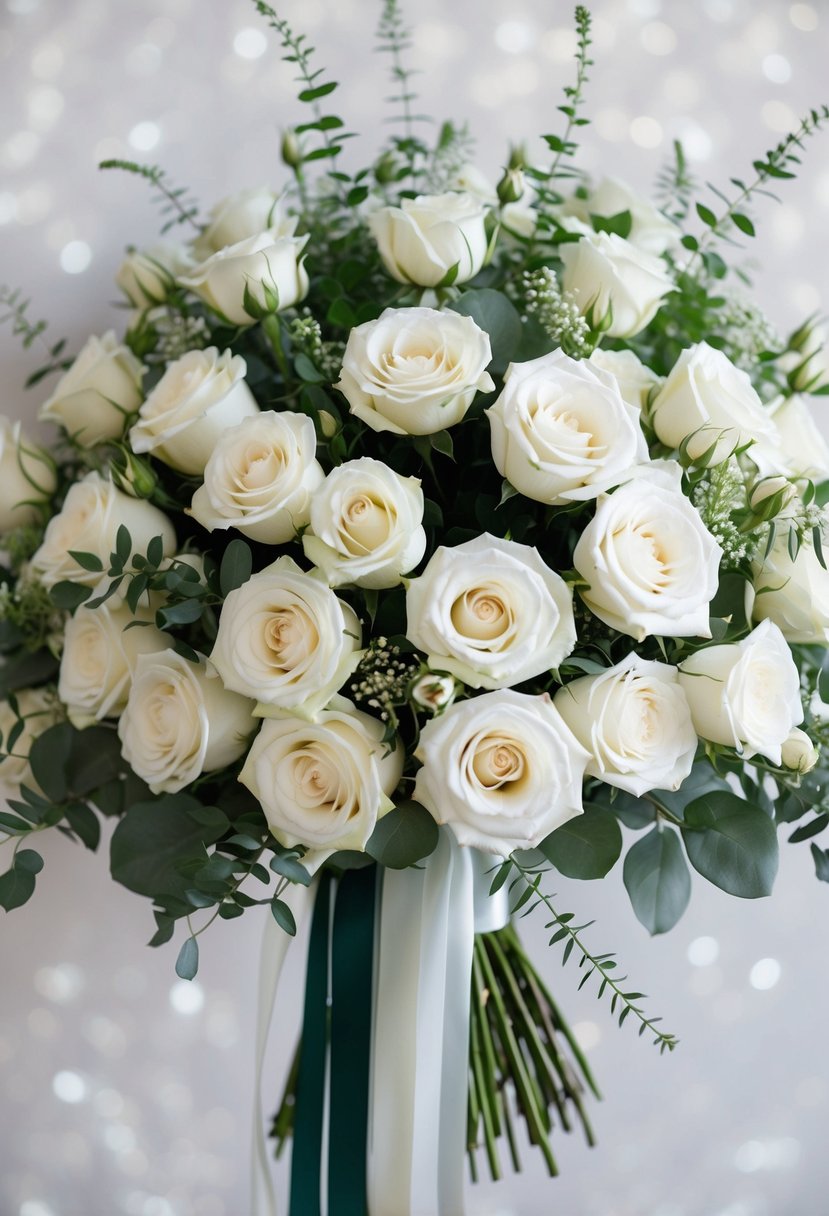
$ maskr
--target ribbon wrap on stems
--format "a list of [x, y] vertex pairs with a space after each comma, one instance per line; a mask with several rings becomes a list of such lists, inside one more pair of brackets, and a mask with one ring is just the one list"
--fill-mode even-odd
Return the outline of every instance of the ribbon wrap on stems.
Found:
[[[498, 859], [458, 845], [451, 831], [441, 828], [437, 849], [417, 867], [399, 871], [374, 867], [346, 872], [339, 881], [324, 872], [318, 882], [310, 939], [293, 1145], [290, 1216], [464, 1216], [463, 1184], [465, 1172], [472, 956], [475, 933], [503, 928], [510, 915], [505, 891], [489, 896], [490, 874]], [[272, 1189], [266, 1206], [254, 1212], [276, 1216]], [[272, 978], [267, 946], [263, 954], [263, 975]]]

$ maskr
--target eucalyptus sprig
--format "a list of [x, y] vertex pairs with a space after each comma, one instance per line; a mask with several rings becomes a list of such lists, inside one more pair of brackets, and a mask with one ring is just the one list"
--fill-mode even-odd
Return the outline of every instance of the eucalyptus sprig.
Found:
[[175, 187], [170, 184], [166, 171], [156, 165], [143, 165], [135, 162], [115, 158], [101, 161], [98, 167], [102, 170], [118, 169], [143, 178], [150, 183], [161, 205], [161, 214], [166, 217], [161, 229], [162, 235], [178, 224], [189, 224], [200, 232], [200, 226], [197, 220], [198, 206], [188, 195], [187, 189], [183, 187]]
[[32, 387], [52, 372], [66, 370], [72, 361], [63, 355], [66, 345], [66, 339], [61, 339], [53, 344], [47, 342], [44, 335], [49, 323], [43, 319], [33, 321], [28, 314], [32, 301], [25, 297], [21, 289], [2, 285], [0, 289], [0, 325], [10, 322], [12, 326], [12, 335], [21, 339], [23, 348], [27, 350], [37, 343], [45, 352], [49, 360], [29, 376], [25, 383], [25, 387]]
[[414, 126], [416, 122], [430, 122], [429, 117], [413, 113], [412, 105], [417, 99], [417, 93], [412, 89], [411, 80], [415, 72], [405, 64], [404, 54], [411, 46], [411, 30], [404, 22], [399, 0], [385, 0], [377, 31], [377, 48], [381, 53], [388, 54], [391, 60], [390, 72], [393, 85], [398, 91], [385, 100], [390, 103], [401, 106], [401, 112], [387, 117], [386, 122], [401, 122], [404, 134], [394, 138], [394, 147], [403, 157], [406, 165], [404, 172], [414, 182], [418, 172], [418, 159], [427, 155], [427, 149], [423, 142], [415, 137]]

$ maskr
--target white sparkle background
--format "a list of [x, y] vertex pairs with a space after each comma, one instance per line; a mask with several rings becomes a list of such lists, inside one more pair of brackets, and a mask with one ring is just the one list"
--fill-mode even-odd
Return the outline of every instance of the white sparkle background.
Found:
[[[829, 1008], [825, 963], [829, 891], [814, 880], [807, 846], [784, 847], [780, 878], [772, 900], [743, 904], [696, 880], [690, 911], [668, 937], [651, 941], [632, 916], [617, 872], [601, 884], [558, 883], [560, 905], [597, 921], [587, 936], [596, 950], [616, 949], [633, 985], [649, 992], [648, 1008], [683, 1040], [675, 1055], [663, 1058], [629, 1026], [616, 1030], [607, 1009], [545, 950], [541, 924], [527, 931], [562, 1004], [573, 1021], [606, 1096], [592, 1111], [600, 1146], [588, 1151], [576, 1135], [555, 1139], [562, 1177], [550, 1182], [531, 1152], [523, 1176], [470, 1189], [470, 1216], [821, 1216], [829, 1183], [829, 1067], [820, 1041]], [[36, 900], [2, 920], [0, 1018], [0, 1213], [7, 1216], [233, 1216], [246, 1212], [260, 921], [253, 912], [204, 936], [199, 980], [188, 986], [174, 977], [174, 947], [149, 952], [150, 905], [109, 882], [105, 860], [57, 838], [48, 842]], [[283, 179], [278, 153], [281, 128], [299, 119], [289, 65], [281, 64], [276, 40], [244, 0], [5, 0], [0, 25], [0, 280], [23, 287], [55, 339], [66, 335], [73, 350], [90, 334], [120, 323], [112, 280], [125, 244], [148, 244], [157, 233], [157, 212], [140, 180], [95, 171], [105, 156], [158, 162], [207, 205], [230, 190]], [[741, 174], [821, 97], [829, 39], [829, 5], [745, 0], [596, 0], [585, 166], [648, 190], [675, 137], [683, 139], [695, 175], [722, 184]], [[497, 175], [510, 140], [557, 128], [556, 108], [572, 70], [571, 5], [560, 0], [418, 0], [410, 6], [421, 109], [438, 117], [469, 118], [484, 171]], [[764, 204], [758, 214], [760, 239], [740, 257], [756, 260], [759, 300], [782, 331], [828, 303], [829, 134], [813, 142], [798, 182], [781, 184], [782, 205]], [[369, 160], [380, 130], [387, 82], [382, 61], [370, 55], [378, 6], [373, 0], [286, 0], [279, 11], [310, 35], [340, 88], [335, 101]], [[285, 1057], [292, 1047], [301, 989], [301, 952], [295, 949], [274, 1022], [266, 1088], [276, 1099]], [[40, 400], [19, 386], [38, 361], [3, 332], [3, 412], [32, 419]]]

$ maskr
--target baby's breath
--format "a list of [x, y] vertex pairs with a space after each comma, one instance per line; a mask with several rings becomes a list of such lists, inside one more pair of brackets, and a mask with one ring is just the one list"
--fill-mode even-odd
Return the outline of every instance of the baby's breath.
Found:
[[519, 292], [524, 308], [525, 317], [534, 316], [556, 344], [573, 357], [583, 357], [590, 354], [592, 347], [590, 340], [589, 325], [580, 312], [573, 293], [562, 291], [554, 271], [547, 266], [535, 270], [523, 272], [520, 278]]
[[381, 636], [372, 641], [353, 677], [350, 688], [354, 700], [376, 713], [384, 723], [391, 724], [396, 722], [395, 706], [404, 705], [413, 675], [420, 669], [420, 663], [416, 656], [401, 652], [400, 648], [385, 637]]
[[205, 348], [212, 338], [204, 318], [185, 315], [173, 309], [169, 309], [152, 318], [152, 326], [157, 336], [155, 348], [144, 356], [147, 363], [165, 365], [178, 359], [192, 350]]
[[746, 507], [746, 488], [738, 462], [733, 458], [710, 469], [706, 475], [695, 487], [692, 493], [692, 500], [707, 528], [723, 549], [723, 564], [727, 566], [736, 565], [752, 554], [757, 542], [755, 537], [741, 532], [733, 514]]
[[323, 341], [320, 324], [313, 316], [309, 309], [305, 308], [300, 316], [295, 317], [288, 325], [289, 336], [296, 352], [305, 354], [324, 377], [333, 381], [341, 368], [345, 346], [340, 342]]
[[782, 339], [766, 316], [753, 302], [739, 292], [733, 291], [724, 294], [724, 302], [720, 311], [721, 335], [725, 340], [730, 359], [739, 367], [751, 373], [756, 369], [759, 356], [765, 351], [781, 349]]

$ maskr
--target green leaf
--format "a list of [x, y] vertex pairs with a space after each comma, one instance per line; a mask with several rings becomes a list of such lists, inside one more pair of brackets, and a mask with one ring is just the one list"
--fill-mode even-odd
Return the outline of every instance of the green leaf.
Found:
[[66, 580], [61, 580], [50, 589], [50, 596], [56, 607], [62, 610], [72, 612], [92, 596], [92, 589], [81, 584]]
[[690, 862], [701, 875], [726, 892], [742, 898], [757, 898], [770, 894], [778, 868], [779, 852], [776, 830], [772, 820], [760, 809], [731, 792], [715, 791], [695, 799], [685, 809], [684, 843]]
[[712, 210], [700, 203], [696, 203], [696, 210], [699, 217], [709, 228], [715, 228], [717, 224], [717, 219], [715, 214]]
[[132, 541], [130, 533], [128, 529], [125, 525], [121, 524], [118, 528], [116, 535], [115, 553], [122, 566], [126, 563], [132, 551]]
[[250, 547], [241, 539], [236, 538], [230, 542], [223, 556], [220, 568], [220, 585], [222, 593], [225, 597], [233, 590], [243, 585], [251, 577], [252, 567], [252, 555]]
[[811, 844], [811, 851], [815, 865], [816, 876], [820, 881], [829, 882], [829, 850], [821, 850], [817, 845]]
[[622, 846], [622, 833], [615, 815], [608, 809], [588, 806], [582, 815], [576, 816], [549, 835], [539, 846], [541, 851], [560, 873], [570, 878], [586, 880], [603, 878], [618, 860]]
[[158, 623], [165, 627], [169, 625], [181, 625], [193, 623], [201, 618], [204, 606], [196, 599], [188, 599], [176, 604], [167, 605], [158, 611]]
[[175, 966], [176, 974], [182, 979], [191, 980], [197, 975], [199, 960], [199, 950], [198, 943], [195, 937], [191, 936], [186, 939], [179, 952]]
[[366, 845], [366, 852], [382, 865], [394, 869], [403, 869], [420, 861], [435, 850], [439, 837], [438, 825], [425, 807], [411, 799], [401, 803], [380, 819]]
[[84, 569], [91, 572], [103, 572], [104, 568], [103, 563], [98, 555], [89, 552], [73, 551], [69, 550], [68, 554], [76, 563]]
[[338, 87], [336, 82], [329, 82], [318, 86], [300, 91], [298, 95], [299, 100], [303, 102], [312, 102], [331, 93]]
[[744, 214], [735, 212], [730, 216], [733, 222], [740, 231], [749, 236], [755, 237], [755, 227], [751, 220]]
[[611, 216], [589, 215], [594, 231], [615, 234], [626, 239], [630, 234], [632, 227], [632, 218], [630, 210], [624, 210]]
[[191, 812], [201, 809], [196, 799], [184, 794], [168, 794], [154, 801], [138, 803], [129, 808], [115, 829], [111, 840], [110, 863], [112, 878], [132, 891], [152, 897], [163, 895], [185, 899], [187, 890], [193, 884], [176, 868], [180, 863], [195, 859], [204, 864], [206, 846], [218, 840], [226, 829], [226, 822], [209, 824], [197, 823]]
[[683, 915], [690, 899], [691, 881], [678, 836], [672, 829], [654, 827], [648, 834], [636, 842], [626, 855], [623, 872], [623, 880], [637, 918], [652, 935], [663, 933], [671, 929]]
[[311, 876], [298, 859], [292, 857], [276, 854], [271, 859], [269, 864], [271, 869], [293, 883], [297, 883], [306, 887], [310, 885]]
[[0, 876], [0, 906], [8, 912], [26, 903], [35, 890], [35, 874], [30, 870], [16, 866]]
[[289, 936], [295, 936], [297, 930], [294, 916], [288, 904], [279, 899], [273, 899], [270, 904], [271, 911], [275, 921]]
[[30, 849], [19, 849], [15, 857], [14, 867], [29, 871], [33, 875], [40, 873], [43, 868], [44, 863], [42, 857], [37, 851]]
[[100, 841], [100, 823], [98, 817], [90, 807], [84, 803], [76, 802], [68, 805], [65, 810], [65, 817], [69, 825], [84, 845], [92, 851], [96, 850]]
[[74, 738], [77, 733], [69, 723], [60, 723], [46, 730], [33, 741], [29, 755], [29, 761], [33, 776], [45, 795], [55, 803], [63, 802], [68, 792], [67, 771]]
[[489, 335], [492, 349], [492, 365], [499, 370], [504, 370], [513, 357], [522, 339], [522, 324], [520, 316], [512, 302], [502, 293], [490, 288], [466, 291], [449, 306], [451, 310], [470, 317]]

